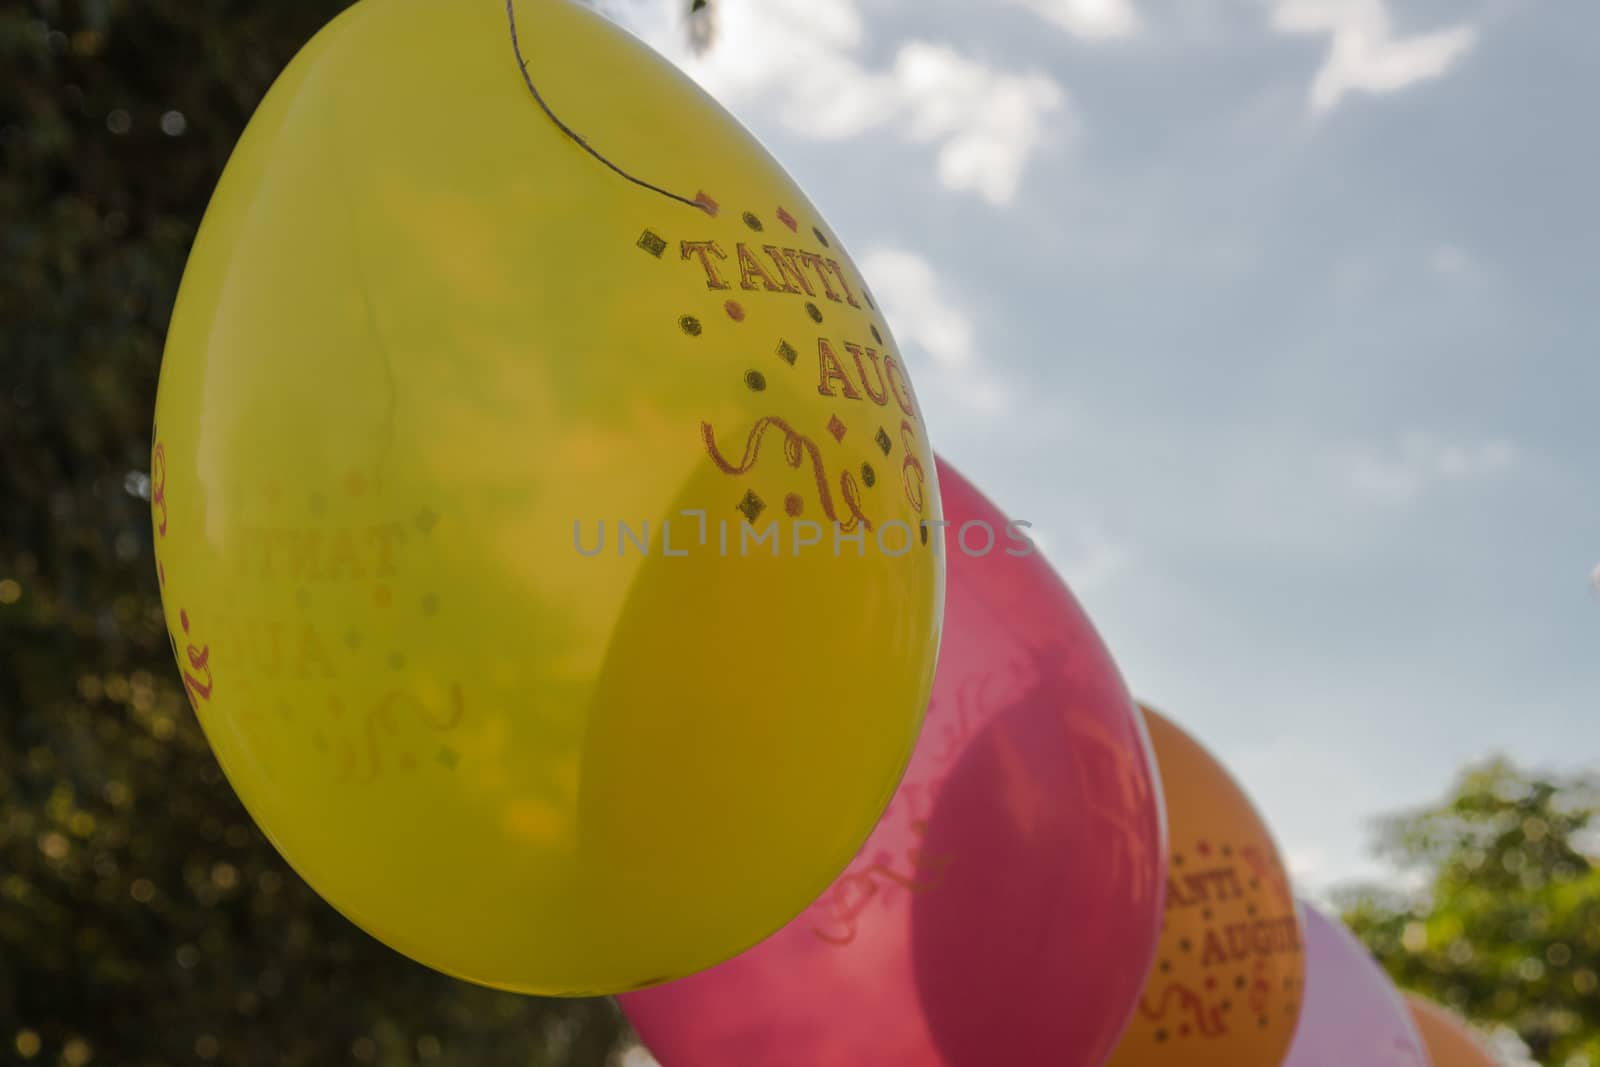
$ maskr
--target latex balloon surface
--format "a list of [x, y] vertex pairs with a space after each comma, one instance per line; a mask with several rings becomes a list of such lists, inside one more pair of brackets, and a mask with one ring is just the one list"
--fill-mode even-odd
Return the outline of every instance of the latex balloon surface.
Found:
[[1165, 799], [1171, 855], [1165, 905], [1165, 921], [1156, 963], [1129, 1028], [1108, 1063], [1114, 1067], [1280, 1067], [1297, 1025], [1305, 970], [1303, 941], [1289, 880], [1272, 835], [1248, 797], [1217, 760], [1170, 720], [1146, 707], [1145, 713]]
[[932, 457], [905, 367], [861, 275], [812, 204], [740, 125], [668, 63], [590, 10], [565, 0], [516, 0], [514, 25], [503, 0], [361, 0], [315, 38], [276, 82], [235, 150], [199, 233], [171, 325], [156, 411], [153, 507], [166, 616], [196, 712], [225, 771], [255, 819], [312, 887], [372, 934], [425, 964], [485, 984], [539, 994], [606, 994], [710, 967], [784, 925], [841, 873], [877, 821], [910, 757], [932, 685], [944, 573], [919, 524], [942, 515]]
[[941, 657], [925, 729], [912, 764], [889, 810], [856, 861], [823, 897], [785, 929], [749, 952], [703, 974], [619, 999], [642, 1038], [665, 1067], [986, 1067], [998, 1063], [1098, 1067], [1117, 1039], [1151, 964], [1159, 928], [1166, 861], [1159, 793], [1143, 728], [1112, 658], [1068, 589], [995, 506], [942, 461], [948, 597]]
[[1406, 1002], [1428, 1052], [1432, 1067], [1499, 1067], [1500, 1061], [1488, 1051], [1483, 1042], [1460, 1017], [1430, 1000], [1411, 994], [1406, 994]]
[[1305, 996], [1296, 1033], [1283, 1067], [1346, 1067], [1352, 1063], [1368, 1067], [1430, 1067], [1423, 1043], [1400, 992], [1365, 947], [1341, 924], [1302, 902], [1300, 908], [1306, 960]]

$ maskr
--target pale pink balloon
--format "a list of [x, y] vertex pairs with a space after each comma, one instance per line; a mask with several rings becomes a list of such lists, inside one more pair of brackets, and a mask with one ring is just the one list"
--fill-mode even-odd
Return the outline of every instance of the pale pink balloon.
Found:
[[[806, 913], [757, 948], [706, 973], [618, 998], [638, 1033], [664, 1067], [993, 1067], [998, 1064], [1098, 1067], [1119, 1039], [1152, 964], [1160, 927], [1167, 854], [1161, 801], [1148, 741], [1123, 680], [1087, 616], [1043, 558], [1007, 535], [1007, 518], [941, 460], [948, 587], [941, 656], [925, 728], [899, 792], [855, 863]], [[959, 531], [969, 521], [989, 524], [995, 545], [974, 525], [961, 548]]]
[[1298, 1028], [1284, 1067], [1431, 1067], [1425, 1045], [1397, 988], [1363, 945], [1344, 925], [1301, 901], [1300, 911], [1305, 942], [1306, 967], [1305, 990]]

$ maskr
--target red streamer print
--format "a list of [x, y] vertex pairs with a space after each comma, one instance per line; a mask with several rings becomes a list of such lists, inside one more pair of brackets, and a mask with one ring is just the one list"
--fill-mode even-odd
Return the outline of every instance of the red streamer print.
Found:
[[[911, 870], [909, 874], [893, 870], [891, 857], [883, 853], [871, 864], [843, 876], [836, 884], [826, 900], [834, 919], [844, 927], [844, 932], [837, 935], [814, 926], [813, 933], [819, 940], [838, 946], [849, 945], [857, 937], [859, 917], [883, 886], [897, 886], [911, 893], [924, 893], [937, 887], [953, 857], [947, 855], [929, 856], [919, 845], [907, 849], [906, 858]], [[927, 827], [926, 821], [912, 821], [911, 828], [917, 837], [924, 837]], [[858, 890], [860, 894], [851, 900], [852, 890]]]
[[161, 517], [157, 530], [158, 534], [164, 538], [167, 532], [168, 520], [165, 493], [166, 474], [164, 444], [157, 441], [152, 458], [151, 469], [151, 498], [152, 508], [159, 508]]
[[1202, 1036], [1215, 1037], [1228, 1032], [1220, 1011], [1217, 1007], [1207, 1008], [1201, 995], [1181, 983], [1171, 982], [1162, 992], [1156, 1003], [1156, 1007], [1152, 1008], [1148, 998], [1141, 998], [1140, 1012], [1152, 1020], [1163, 1020], [1169, 1012], [1169, 1003], [1174, 997], [1178, 1000], [1177, 1009], [1180, 1014], [1187, 1013], [1192, 1017], [1192, 1024]]
[[765, 416], [757, 422], [747, 438], [742, 459], [737, 465], [729, 463], [716, 444], [714, 428], [708, 423], [702, 423], [702, 437], [709, 456], [720, 470], [729, 475], [741, 475], [753, 469], [758, 461], [766, 430], [774, 426], [784, 434], [783, 450], [787, 465], [797, 469], [809, 457], [823, 513], [845, 531], [854, 530], [858, 523], [869, 531], [874, 527], [861, 510], [859, 491], [852, 473], [847, 470], [841, 473], [840, 489], [844, 504], [850, 514], [849, 522], [842, 522], [836, 511], [828, 483], [825, 465], [819, 446], [811, 439], [798, 432], [780, 416]]
[[206, 672], [204, 683], [187, 669], [182, 670], [184, 684], [190, 695], [191, 703], [198, 715], [198, 700], [209, 701], [214, 683], [213, 676], [208, 664], [210, 652], [209, 645], [202, 648], [189, 643], [186, 649], [186, 655], [193, 670]]

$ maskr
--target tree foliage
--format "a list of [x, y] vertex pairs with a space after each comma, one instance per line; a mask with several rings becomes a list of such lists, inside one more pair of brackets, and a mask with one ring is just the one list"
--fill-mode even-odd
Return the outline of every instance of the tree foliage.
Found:
[[1401, 986], [1427, 994], [1481, 1024], [1507, 1026], [1522, 1039], [1537, 1062], [1555, 1067], [1600, 1066], [1600, 870], [1595, 866], [1596, 830], [1600, 828], [1600, 783], [1588, 776], [1538, 776], [1500, 759], [1466, 772], [1442, 805], [1389, 818], [1380, 827], [1380, 852], [1399, 867], [1403, 883], [1420, 887], [1413, 891], [1356, 886], [1342, 894], [1347, 920]]
[[347, 0], [267, 4], [237, 0], [14, 0], [0, 6], [0, 493], [0, 804], [0, 1062], [142, 1067], [160, 1064], [602, 1065], [625, 1029], [609, 1002], [546, 1001], [499, 994], [440, 977], [375, 943], [325, 905], [286, 866], [251, 823], [220, 773], [181, 692], [160, 614], [147, 501], [151, 416], [163, 337], [187, 252], [221, 168], [254, 107], [286, 62]]

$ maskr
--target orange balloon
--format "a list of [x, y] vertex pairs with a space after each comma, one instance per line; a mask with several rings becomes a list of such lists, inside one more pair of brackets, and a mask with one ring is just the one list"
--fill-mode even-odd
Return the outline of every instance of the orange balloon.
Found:
[[1273, 838], [1251, 801], [1220, 763], [1186, 733], [1155, 711], [1142, 707], [1162, 780], [1171, 849], [1164, 926], [1157, 958], [1134, 1017], [1106, 1067], [1281, 1067], [1298, 1023], [1305, 968], [1302, 932], [1287, 873]]
[[1498, 1067], [1498, 1061], [1483, 1045], [1464, 1021], [1451, 1012], [1427, 999], [1407, 993], [1406, 1001], [1423, 1040], [1433, 1067]]

